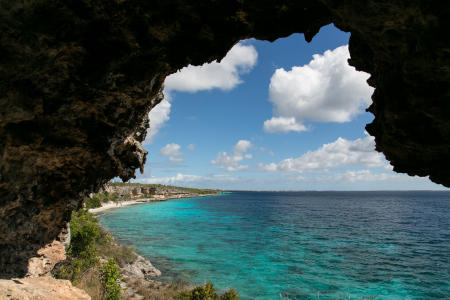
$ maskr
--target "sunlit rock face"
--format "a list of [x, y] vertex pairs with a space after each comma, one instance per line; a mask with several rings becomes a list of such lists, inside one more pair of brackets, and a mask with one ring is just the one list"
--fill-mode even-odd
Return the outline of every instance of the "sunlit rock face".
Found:
[[429, 175], [433, 181], [449, 186], [450, 136], [449, 66], [450, 40], [446, 31], [450, 19], [449, 6], [445, 1], [370, 1], [232, 0], [198, 1], [166, 0], [162, 1], [98, 0], [57, 1], [53, 0], [0, 0], [0, 272], [4, 277], [26, 274], [27, 260], [43, 245], [52, 241], [69, 220], [71, 211], [79, 207], [84, 196], [95, 191], [111, 178], [118, 176], [126, 180], [134, 177], [135, 169], [144, 167], [146, 152], [139, 143], [146, 137], [148, 111], [162, 100], [162, 85], [166, 76], [189, 64], [199, 65], [223, 57], [231, 47], [241, 39], [252, 37], [271, 41], [295, 33], [303, 33], [309, 42], [322, 26], [333, 23], [340, 29], [351, 32], [350, 49], [351, 57], [350, 64], [372, 75], [368, 82], [376, 88], [370, 110], [376, 117], [366, 130], [376, 137], [377, 150], [384, 152], [396, 171], [421, 176]]

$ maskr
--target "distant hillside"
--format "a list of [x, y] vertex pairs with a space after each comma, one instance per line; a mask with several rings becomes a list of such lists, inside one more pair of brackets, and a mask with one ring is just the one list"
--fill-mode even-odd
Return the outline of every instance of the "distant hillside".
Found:
[[117, 182], [111, 182], [106, 185], [113, 187], [136, 187], [148, 189], [155, 189], [157, 194], [164, 192], [179, 192], [184, 193], [205, 194], [215, 194], [224, 191], [216, 189], [201, 189], [182, 187], [173, 186], [169, 185], [155, 184], [130, 183]]
[[[85, 199], [84, 204], [86, 209], [97, 209], [90, 212], [97, 213], [106, 209], [114, 207], [148, 202], [161, 201], [172, 199], [199, 197], [210, 196], [219, 194], [222, 190], [208, 189], [199, 189], [171, 186], [169, 185], [153, 184], [127, 183], [111, 182], [103, 186], [103, 187], [99, 193], [90, 195]], [[101, 210], [97, 208], [102, 208]]]

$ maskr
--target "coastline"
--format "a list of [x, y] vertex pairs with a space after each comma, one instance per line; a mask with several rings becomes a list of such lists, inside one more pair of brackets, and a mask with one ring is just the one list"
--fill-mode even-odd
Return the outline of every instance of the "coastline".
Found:
[[[173, 299], [174, 295], [192, 290], [195, 286], [185, 283], [164, 282], [157, 279], [162, 275], [161, 271], [152, 264], [151, 260], [143, 257], [136, 249], [131, 249], [136, 257], [134, 261], [120, 268], [120, 272], [122, 276], [120, 284], [122, 291], [122, 296], [126, 299], [145, 299], [144, 295], [157, 299]], [[131, 199], [125, 201], [115, 202], [110, 201], [102, 204], [102, 206], [97, 208], [92, 208], [87, 211], [95, 217], [108, 210], [121, 208], [128, 206], [154, 202], [158, 202], [179, 199], [209, 197], [222, 195], [225, 193], [213, 193], [211, 194], [197, 194], [159, 195], [159, 197]], [[121, 246], [130, 247], [119, 243], [106, 228], [102, 227], [112, 238], [115, 244]]]
[[115, 202], [110, 201], [106, 203], [101, 203], [102, 206], [100, 207], [88, 209], [88, 212], [94, 214], [92, 215], [97, 215], [108, 210], [120, 208], [127, 206], [154, 202], [158, 202], [171, 200], [178, 199], [192, 198], [205, 197], [218, 196], [223, 194], [221, 192], [216, 194], [197, 194], [170, 196], [166, 196], [155, 198], [157, 197], [148, 198], [130, 199], [125, 201]]

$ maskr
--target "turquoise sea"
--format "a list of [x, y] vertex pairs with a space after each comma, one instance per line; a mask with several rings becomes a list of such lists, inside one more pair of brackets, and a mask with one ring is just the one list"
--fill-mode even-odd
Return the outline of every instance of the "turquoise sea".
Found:
[[121, 243], [132, 246], [164, 273], [162, 280], [186, 281], [193, 284], [201, 284], [211, 281], [220, 290], [232, 287], [239, 291], [242, 299], [450, 299], [450, 192], [415, 192], [236, 192], [213, 197], [182, 199], [131, 206], [109, 211], [99, 217], [100, 221]]

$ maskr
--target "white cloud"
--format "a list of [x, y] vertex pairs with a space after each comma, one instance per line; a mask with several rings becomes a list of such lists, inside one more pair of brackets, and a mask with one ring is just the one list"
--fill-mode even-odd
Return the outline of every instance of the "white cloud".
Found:
[[342, 166], [357, 165], [363, 165], [369, 167], [383, 167], [390, 170], [389, 165], [382, 154], [375, 151], [375, 142], [373, 136], [366, 136], [365, 138], [361, 138], [353, 141], [344, 139], [340, 137], [332, 143], [326, 144], [314, 151], [310, 151], [297, 158], [291, 158], [285, 159], [277, 164], [271, 163], [266, 165], [258, 164], [259, 168], [265, 171], [292, 171], [301, 172], [314, 169], [323, 169]]
[[165, 156], [178, 156], [182, 154], [180, 151], [181, 146], [175, 143], [170, 143], [165, 146], [160, 150], [159, 154]]
[[237, 171], [241, 170], [248, 169], [248, 165], [240, 165], [240, 162], [245, 159], [252, 159], [252, 154], [246, 153], [252, 145], [250, 141], [244, 140], [239, 140], [233, 148], [233, 153], [229, 154], [226, 152], [219, 152], [215, 160], [211, 160], [211, 164], [218, 165], [218, 167], [226, 170], [227, 171]]
[[169, 120], [170, 116], [171, 102], [171, 91], [194, 92], [205, 90], [210, 90], [216, 88], [223, 90], [231, 90], [242, 82], [240, 76], [250, 71], [255, 65], [257, 60], [258, 54], [255, 48], [251, 45], [245, 45], [239, 42], [230, 50], [220, 63], [216, 61], [199, 66], [194, 66], [190, 65], [167, 77], [165, 81], [164, 95], [165, 99], [152, 109], [149, 115], [150, 123], [150, 127], [147, 133], [147, 137], [143, 144], [150, 144], [153, 138], [165, 122]]
[[374, 90], [366, 82], [370, 74], [356, 71], [353, 67], [348, 65], [347, 61], [350, 57], [347, 46], [342, 46], [332, 50], [327, 50], [323, 55], [315, 54], [309, 64], [300, 67], [295, 65], [289, 72], [281, 68], [276, 70], [271, 79], [269, 90], [270, 101], [274, 104], [274, 117], [264, 122], [264, 129], [268, 132], [304, 131], [308, 129], [302, 124], [307, 121], [326, 122], [348, 122], [356, 115], [362, 112], [371, 102], [370, 97]]
[[184, 159], [180, 157], [176, 157], [172, 156], [170, 158], [169, 156], [169, 161], [174, 162], [180, 162], [184, 161]]
[[165, 97], [166, 99], [164, 99], [150, 111], [149, 115], [150, 123], [150, 128], [148, 129], [146, 138], [143, 144], [150, 144], [153, 138], [166, 121], [168, 121], [170, 117], [169, 116], [171, 109], [171, 103], [167, 99], [169, 97]]
[[195, 145], [193, 144], [189, 144], [187, 147], [187, 149], [192, 151], [195, 150]]
[[258, 167], [262, 170], [265, 171], [274, 172], [278, 170], [277, 165], [278, 164], [272, 163], [265, 165], [262, 163], [258, 163]]
[[373, 173], [369, 170], [362, 170], [352, 171], [350, 170], [343, 173], [338, 173], [333, 175], [330, 179], [331, 180], [348, 182], [367, 181], [383, 181], [391, 179], [395, 179], [399, 177], [400, 175], [399, 174], [379, 173]]
[[170, 184], [181, 183], [192, 182], [196, 181], [201, 180], [202, 177], [197, 175], [193, 175], [185, 174], [178, 173], [177, 175], [169, 177], [155, 177], [145, 178], [139, 179], [139, 182], [143, 183], [152, 184]]
[[137, 180], [133, 180], [133, 182], [137, 182], [149, 184], [183, 185], [183, 186], [187, 185], [205, 187], [205, 185], [213, 187], [216, 187], [226, 182], [236, 182], [237, 178], [230, 176], [226, 174], [212, 174], [205, 176], [177, 173], [176, 175], [167, 177], [154, 177], [142, 178]]
[[180, 145], [174, 143], [170, 143], [165, 146], [160, 150], [159, 155], [165, 156], [169, 156], [169, 161], [176, 162], [180, 162], [184, 160], [182, 159], [184, 158], [178, 157], [182, 155], [182, 153], [180, 150]]
[[282, 132], [296, 131], [297, 132], [305, 131], [308, 129], [303, 124], [299, 124], [294, 117], [287, 118], [285, 117], [273, 117], [269, 120], [264, 121], [264, 130], [269, 133]]
[[165, 89], [168, 91], [174, 90], [188, 92], [196, 92], [202, 90], [209, 90], [215, 88], [226, 90], [230, 90], [242, 82], [240, 75], [249, 72], [256, 64], [258, 53], [252, 45], [245, 45], [238, 43], [230, 50], [220, 63], [216, 61], [199, 66], [194, 66], [190, 65], [167, 77], [165, 81]]
[[229, 154], [226, 152], [219, 152], [216, 158], [216, 159], [211, 161], [211, 164], [219, 165], [219, 168], [223, 168], [227, 171], [234, 171], [243, 170], [248, 168], [248, 165], [239, 165], [239, 164], [244, 158], [244, 156], [235, 154]]
[[235, 154], [239, 154], [241, 155], [247, 151], [252, 145], [250, 141], [246, 140], [239, 140], [237, 144], [233, 147], [233, 150]]

